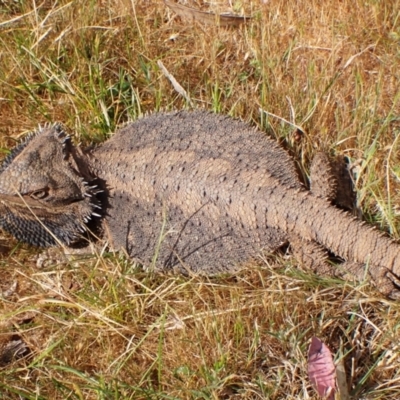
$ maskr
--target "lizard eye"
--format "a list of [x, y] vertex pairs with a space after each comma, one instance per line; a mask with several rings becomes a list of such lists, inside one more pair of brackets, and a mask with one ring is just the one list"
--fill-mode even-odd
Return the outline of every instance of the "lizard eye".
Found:
[[40, 200], [46, 198], [48, 195], [48, 191], [47, 189], [43, 189], [31, 193], [30, 196], [35, 199]]

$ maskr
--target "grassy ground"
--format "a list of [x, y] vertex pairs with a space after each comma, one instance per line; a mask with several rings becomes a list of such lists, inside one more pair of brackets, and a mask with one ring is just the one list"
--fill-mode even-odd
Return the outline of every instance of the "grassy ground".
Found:
[[[0, 144], [4, 152], [29, 130], [46, 121], [60, 120], [70, 127], [77, 142], [94, 143], [104, 140], [117, 125], [148, 111], [187, 107], [189, 101], [178, 94], [158, 66], [159, 59], [187, 92], [193, 105], [249, 120], [280, 141], [293, 153], [301, 170], [307, 174], [311, 157], [319, 150], [346, 155], [356, 164], [358, 204], [367, 220], [399, 239], [400, 165], [399, 161], [400, 103], [400, 0], [326, 0], [212, 1], [208, 4], [187, 3], [207, 11], [231, 11], [255, 17], [244, 27], [228, 29], [181, 20], [160, 1], [108, 0], [41, 2], [2, 0], [0, 6]], [[307, 377], [307, 348], [313, 334], [324, 340], [344, 366], [352, 399], [400, 399], [400, 305], [383, 298], [368, 282], [356, 285], [315, 276], [300, 269], [290, 254], [265, 258], [264, 262], [237, 275], [207, 279], [146, 274], [128, 260], [105, 252], [73, 263], [50, 261], [39, 267], [34, 258], [42, 251], [18, 244], [8, 236], [1, 237], [0, 282], [2, 301], [0, 305], [0, 346], [11, 334], [18, 335], [29, 345], [30, 356], [0, 368], [0, 399], [311, 399], [314, 395]], [[261, 109], [285, 119], [290, 123], [260, 111]]]

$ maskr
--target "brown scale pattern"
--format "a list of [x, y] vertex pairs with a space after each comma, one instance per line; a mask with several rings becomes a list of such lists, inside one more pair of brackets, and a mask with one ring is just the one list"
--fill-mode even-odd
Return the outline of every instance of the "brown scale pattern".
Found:
[[[131, 256], [145, 264], [153, 263], [159, 269], [178, 267], [208, 274], [234, 269], [249, 258], [257, 256], [261, 250], [274, 250], [290, 240], [299, 259], [317, 272], [334, 274], [337, 269], [326, 262], [328, 250], [349, 261], [349, 270], [363, 277], [363, 263], [370, 262], [370, 273], [379, 284], [380, 289], [394, 296], [393, 283], [386, 277], [388, 269], [398, 274], [400, 267], [399, 246], [332, 205], [336, 193], [338, 202], [345, 202], [347, 192], [335, 179], [344, 179], [337, 160], [331, 164], [324, 155], [318, 155], [312, 167], [313, 192], [307, 191], [299, 180], [292, 160], [284, 150], [260, 132], [239, 121], [203, 112], [179, 112], [168, 114], [154, 114], [126, 127], [93, 153], [94, 173], [108, 183], [110, 192], [107, 222], [114, 247], [125, 247]], [[108, 168], [110, 158], [118, 161], [116, 168]], [[157, 247], [157, 260], [153, 258]], [[348, 268], [343, 263], [342, 270]]]
[[[298, 260], [317, 272], [338, 275], [344, 272], [362, 278], [367, 264], [369, 274], [379, 289], [387, 295], [397, 298], [399, 293], [397, 280], [400, 275], [400, 246], [370, 227], [355, 219], [334, 205], [339, 203], [346, 206], [349, 182], [343, 173], [340, 160], [329, 161], [323, 154], [317, 156], [311, 169], [311, 191], [307, 190], [299, 180], [292, 160], [285, 151], [263, 133], [231, 118], [200, 111], [182, 112], [153, 114], [123, 128], [104, 144], [87, 152], [72, 146], [60, 125], [46, 127], [12, 152], [0, 169], [0, 225], [20, 239], [36, 245], [54, 245], [57, 239], [67, 244], [77, 241], [91, 219], [102, 226], [101, 231], [114, 249], [124, 248], [132, 258], [158, 270], [177, 270], [208, 274], [234, 270], [263, 251], [273, 251], [289, 241]], [[338, 269], [327, 262], [327, 250], [346, 260]], [[92, 184], [97, 180], [104, 191], [101, 196]], [[103, 209], [96, 212], [101, 200]]]

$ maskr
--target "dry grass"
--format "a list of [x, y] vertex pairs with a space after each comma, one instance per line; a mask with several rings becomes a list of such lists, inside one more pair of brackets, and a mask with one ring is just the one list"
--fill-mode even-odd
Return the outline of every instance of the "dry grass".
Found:
[[[400, 170], [399, 166], [400, 100], [400, 0], [372, 0], [310, 1], [280, 0], [231, 2], [236, 12], [255, 17], [246, 27], [230, 29], [192, 24], [178, 18], [160, 1], [87, 1], [29, 2], [5, 0], [0, 1], [0, 128], [2, 149], [11, 147], [19, 136], [44, 121], [61, 120], [75, 132], [77, 142], [101, 142], [116, 126], [147, 111], [185, 107], [187, 101], [179, 95], [158, 68], [159, 59], [189, 95], [194, 105], [248, 119], [273, 135], [293, 153], [305, 173], [313, 154], [320, 149], [348, 156], [359, 163], [356, 185], [359, 203], [367, 219], [399, 239]], [[310, 337], [316, 334], [328, 344], [338, 359], [344, 359], [351, 396], [361, 399], [400, 399], [399, 304], [385, 300], [368, 283], [356, 286], [303, 273], [290, 256], [266, 258], [262, 264], [234, 276], [206, 279], [146, 274], [127, 260], [108, 254], [75, 262], [54, 262], [39, 269], [33, 257], [40, 251], [19, 245], [4, 236], [0, 271], [2, 298], [0, 320], [0, 340], [11, 333], [19, 334], [29, 346], [31, 355], [0, 369], [0, 399], [308, 399], [314, 397], [307, 378], [306, 354]], [[230, 2], [220, 0], [203, 6], [203, 10], [228, 11]], [[300, 126], [304, 133], [272, 116], [259, 112], [260, 108]]]

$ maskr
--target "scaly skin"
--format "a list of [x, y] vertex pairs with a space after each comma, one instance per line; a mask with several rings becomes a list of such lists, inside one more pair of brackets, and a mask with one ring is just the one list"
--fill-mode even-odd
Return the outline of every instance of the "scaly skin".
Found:
[[[289, 241], [294, 246], [299, 259], [318, 272], [340, 275], [340, 271], [326, 262], [326, 249], [346, 260], [341, 268], [362, 277], [365, 267], [380, 291], [391, 297], [398, 297], [397, 279], [400, 274], [400, 246], [378, 232], [335, 207], [331, 202], [337, 189], [331, 178], [315, 180], [312, 192], [306, 190], [298, 179], [293, 162], [286, 152], [261, 132], [233, 119], [204, 112], [188, 112], [154, 114], [127, 126], [102, 145], [85, 153], [72, 147], [59, 126], [46, 128], [20, 148], [8, 159], [0, 170], [0, 225], [20, 239], [34, 244], [53, 245], [57, 239], [68, 244], [76, 241], [92, 216], [101, 225], [104, 236], [114, 249], [124, 248], [132, 258], [160, 270], [173, 269], [208, 274], [236, 270], [240, 265], [264, 251], [273, 251]], [[82, 183], [82, 178], [88, 182], [96, 181], [104, 192], [101, 197], [91, 183]], [[94, 209], [101, 203], [101, 212]]]

